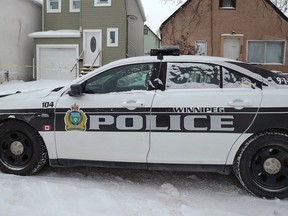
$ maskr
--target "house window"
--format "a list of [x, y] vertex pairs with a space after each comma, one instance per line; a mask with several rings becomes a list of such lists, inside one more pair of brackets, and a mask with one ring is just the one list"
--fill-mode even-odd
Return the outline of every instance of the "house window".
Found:
[[57, 13], [61, 12], [61, 0], [47, 0], [47, 13]]
[[205, 56], [207, 55], [207, 41], [196, 41], [195, 44], [196, 51], [196, 55]]
[[113, 0], [94, 0], [94, 6], [111, 6], [111, 1]]
[[220, 0], [219, 5], [220, 8], [223, 9], [235, 9], [236, 7], [236, 0]]
[[80, 12], [80, 0], [70, 0], [70, 12]]
[[248, 45], [247, 62], [251, 63], [262, 64], [284, 64], [285, 49], [286, 45], [285, 46], [285, 41], [248, 41]]
[[144, 29], [144, 35], [148, 35], [148, 29]]
[[107, 31], [107, 46], [110, 47], [118, 47], [118, 28], [108, 28]]

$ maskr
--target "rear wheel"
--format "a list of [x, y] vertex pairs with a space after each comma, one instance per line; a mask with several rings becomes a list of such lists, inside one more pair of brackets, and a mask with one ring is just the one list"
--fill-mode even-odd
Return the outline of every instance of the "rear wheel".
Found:
[[45, 164], [48, 157], [46, 148], [43, 141], [38, 133], [28, 125], [22, 122], [13, 120], [13, 121], [4, 122], [0, 124], [0, 170], [5, 173], [20, 175], [30, 175], [36, 172], [42, 168]]
[[246, 142], [239, 151], [234, 162], [234, 171], [241, 184], [245, 186], [250, 192], [261, 197], [272, 198], [283, 198], [288, 197], [288, 135], [277, 131], [273, 131], [260, 134], [253, 137]]

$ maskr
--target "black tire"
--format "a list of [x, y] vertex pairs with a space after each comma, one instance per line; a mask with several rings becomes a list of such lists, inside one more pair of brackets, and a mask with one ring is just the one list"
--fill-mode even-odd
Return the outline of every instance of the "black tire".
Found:
[[280, 198], [280, 199], [288, 197], [288, 135], [278, 131], [271, 131], [264, 133], [258, 134], [246, 141], [237, 153], [234, 163], [234, 173], [244, 187], [253, 194], [270, 199], [275, 198]]
[[0, 170], [4, 173], [19, 175], [31, 175], [38, 171], [46, 164], [48, 157], [47, 151], [44, 143], [42, 139], [38, 133], [30, 126], [23, 122], [14, 120], [4, 122], [0, 123]]

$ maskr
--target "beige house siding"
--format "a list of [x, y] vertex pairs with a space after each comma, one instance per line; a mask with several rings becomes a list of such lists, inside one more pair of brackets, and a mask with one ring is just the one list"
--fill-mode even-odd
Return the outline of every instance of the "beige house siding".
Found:
[[[209, 0], [195, 1], [197, 0], [188, 0], [184, 6], [175, 13], [166, 21], [161, 25], [162, 44], [164, 45], [184, 43], [193, 46], [196, 41], [207, 41], [207, 55], [222, 56], [223, 54], [223, 42], [225, 38], [239, 38], [241, 45], [241, 51], [239, 60], [243, 61], [247, 61], [247, 44], [249, 40], [276, 40], [287, 41], [288, 25], [287, 19], [283, 18], [267, 1], [257, 0], [237, 0], [236, 9], [220, 9], [218, 0], [213, 1]], [[262, 67], [270, 69], [288, 72], [288, 53], [286, 53], [284, 65], [261, 65]]]

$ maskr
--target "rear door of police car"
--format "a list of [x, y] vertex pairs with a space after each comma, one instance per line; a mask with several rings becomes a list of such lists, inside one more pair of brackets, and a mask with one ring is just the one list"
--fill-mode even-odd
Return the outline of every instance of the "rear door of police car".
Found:
[[149, 149], [149, 127], [148, 123], [152, 101], [155, 94], [155, 90], [149, 86], [149, 77], [153, 74], [158, 74], [158, 66], [154, 63], [138, 63], [116, 67], [99, 74], [82, 83], [84, 94], [80, 97], [73, 97], [68, 94], [62, 96], [57, 103], [56, 116], [56, 142], [58, 158], [65, 163], [65, 159], [72, 159], [82, 161], [102, 161], [131, 162], [146, 165], [147, 154]]
[[233, 144], [241, 135], [247, 138], [249, 134], [245, 132], [253, 121], [260, 105], [262, 96], [261, 83], [239, 72], [226, 67], [211, 63], [195, 62], [168, 62], [164, 71], [167, 71], [162, 79], [165, 91], [158, 89], [152, 106], [151, 121], [151, 146], [148, 158], [148, 162], [153, 165], [174, 164], [225, 164], [227, 156]]

